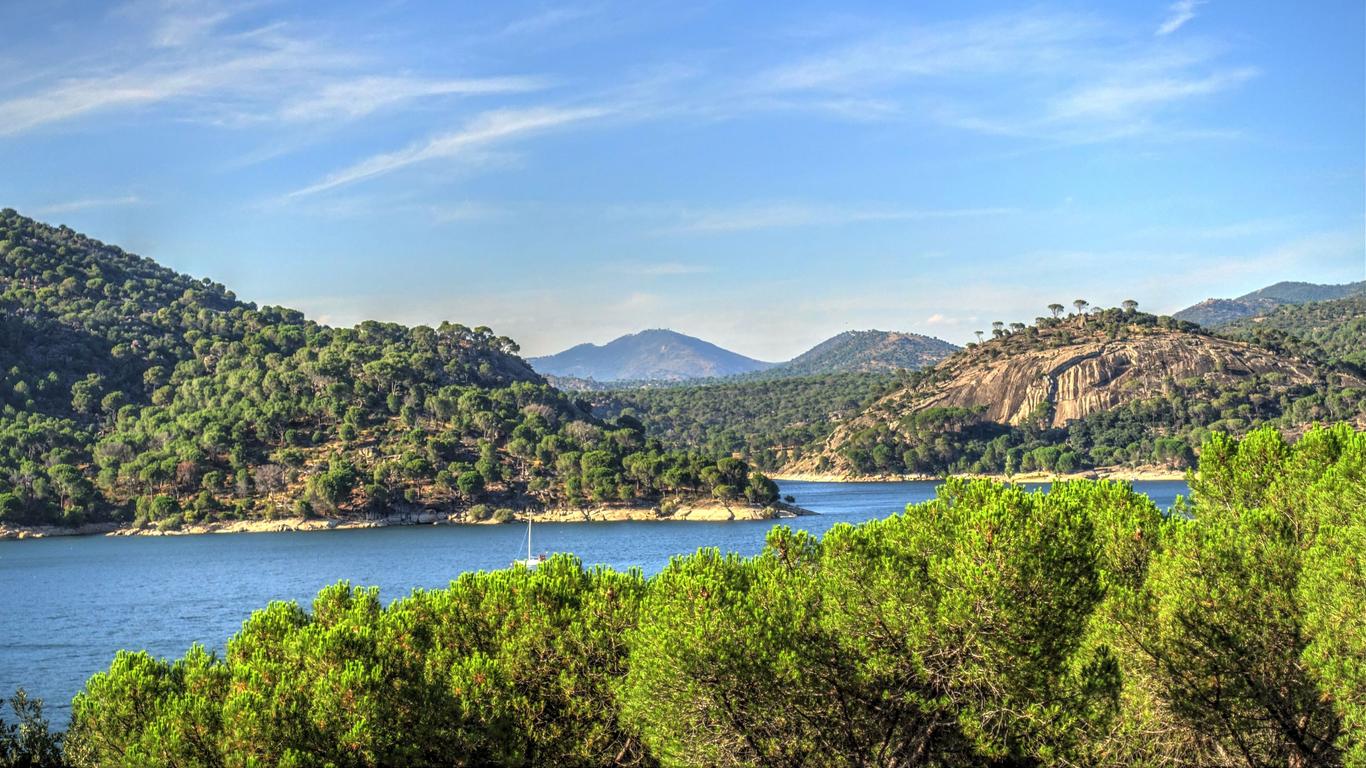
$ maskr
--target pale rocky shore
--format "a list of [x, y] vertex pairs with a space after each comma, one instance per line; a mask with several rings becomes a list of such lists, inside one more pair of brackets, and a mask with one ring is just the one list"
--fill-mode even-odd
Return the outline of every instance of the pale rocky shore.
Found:
[[[1015, 482], [1052, 482], [1082, 479], [1105, 479], [1131, 482], [1142, 481], [1181, 481], [1187, 478], [1186, 470], [1176, 470], [1163, 467], [1120, 467], [1116, 466], [1069, 473], [1039, 472], [1018, 473], [1008, 476], [1001, 474], [964, 474], [955, 476]], [[944, 476], [921, 474], [848, 475], [833, 473], [799, 472], [769, 474], [775, 482], [819, 482], [834, 483], [940, 481]]]
[[[153, 527], [135, 528], [114, 523], [89, 524], [75, 528], [44, 526], [0, 527], [0, 540], [89, 535], [122, 536], [177, 536], [222, 533], [249, 533], [338, 530], [424, 525], [497, 525], [496, 520], [471, 521], [459, 514], [424, 511], [397, 513], [385, 517], [366, 519], [336, 518], [283, 518], [271, 520], [237, 520], [184, 525], [178, 529], [161, 531]], [[779, 502], [764, 506], [741, 503], [726, 504], [715, 500], [698, 503], [681, 502], [667, 513], [657, 506], [629, 505], [604, 505], [589, 507], [540, 510], [529, 514], [533, 522], [682, 521], [734, 521], [784, 519], [815, 513], [795, 505]], [[515, 520], [521, 522], [528, 519], [524, 510]]]

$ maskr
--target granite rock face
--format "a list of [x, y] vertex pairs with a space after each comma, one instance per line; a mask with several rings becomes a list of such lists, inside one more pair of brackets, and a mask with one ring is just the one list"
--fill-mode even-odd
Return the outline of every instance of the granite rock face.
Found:
[[947, 377], [914, 394], [907, 402], [906, 412], [950, 406], [987, 408], [986, 417], [995, 422], [1019, 425], [1030, 418], [1041, 403], [1052, 403], [1053, 412], [1050, 426], [1062, 426], [1068, 422], [1134, 400], [1160, 396], [1182, 379], [1212, 377], [1230, 384], [1248, 375], [1278, 373], [1286, 385], [1308, 384], [1316, 378], [1313, 365], [1283, 358], [1247, 344], [1191, 334], [1171, 333], [1149, 335], [1113, 341], [1094, 341], [989, 360], [956, 359], [944, 367]]
[[[1262, 348], [1201, 333], [1139, 329], [1115, 339], [1072, 326], [1079, 337], [1075, 342], [1005, 348], [1005, 342], [989, 342], [941, 362], [927, 381], [890, 394], [835, 430], [821, 453], [808, 456], [784, 469], [784, 473], [812, 472], [823, 466], [845, 474], [851, 469], [839, 450], [852, 434], [882, 424], [896, 431], [905, 417], [934, 407], [983, 408], [985, 420], [1018, 426], [1031, 421], [1056, 428], [1094, 413], [1175, 392], [1195, 380], [1221, 389], [1237, 386], [1240, 381], [1257, 375], [1271, 394], [1321, 382], [1326, 371], [1306, 361], [1278, 355]], [[1351, 386], [1362, 386], [1366, 383], [1349, 376]]]

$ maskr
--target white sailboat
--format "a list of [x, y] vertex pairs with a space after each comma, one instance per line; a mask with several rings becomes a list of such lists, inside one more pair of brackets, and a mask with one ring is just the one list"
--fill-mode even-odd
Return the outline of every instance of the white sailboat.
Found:
[[530, 514], [528, 514], [527, 547], [526, 551], [528, 556], [524, 559], [518, 559], [513, 561], [512, 566], [522, 565], [529, 570], [537, 568], [546, 559], [544, 555], [533, 555], [531, 529], [532, 523]]

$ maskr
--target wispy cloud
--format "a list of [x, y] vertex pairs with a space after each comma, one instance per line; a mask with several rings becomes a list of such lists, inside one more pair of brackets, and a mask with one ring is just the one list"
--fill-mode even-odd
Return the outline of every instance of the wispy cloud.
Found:
[[416, 143], [396, 151], [375, 155], [333, 173], [313, 184], [289, 193], [288, 198], [304, 197], [384, 175], [415, 165], [436, 160], [455, 158], [494, 144], [549, 130], [569, 124], [590, 120], [607, 114], [608, 110], [601, 108], [576, 108], [536, 107], [488, 111], [474, 118], [459, 130]]
[[136, 2], [122, 8], [117, 14], [140, 30], [141, 40], [132, 55], [115, 41], [46, 76], [29, 78], [18, 93], [0, 97], [0, 136], [17, 135], [90, 116], [110, 114], [162, 105], [176, 107], [175, 119], [234, 126], [353, 119], [425, 99], [446, 96], [487, 96], [524, 93], [549, 86], [545, 79], [533, 76], [449, 77], [387, 72], [383, 57], [340, 48], [318, 33], [311, 36], [283, 22], [254, 27], [241, 18], [254, 4], [227, 6], [212, 2], [182, 3]]
[[516, 35], [537, 34], [561, 27], [570, 23], [597, 16], [603, 11], [602, 5], [585, 5], [583, 6], [564, 6], [553, 8], [516, 19], [506, 25], [500, 32], [504, 35]]
[[33, 209], [33, 213], [37, 215], [48, 215], [66, 213], [95, 208], [100, 208], [138, 205], [144, 202], [135, 194], [120, 197], [100, 198], [87, 198], [46, 205]]
[[[1093, 143], [1141, 136], [1179, 140], [1229, 135], [1229, 131], [1194, 128], [1170, 120], [1175, 106], [1236, 88], [1259, 74], [1255, 67], [1221, 65], [1218, 60], [1225, 50], [1207, 41], [1157, 42], [1145, 31], [1089, 15], [1031, 11], [934, 23], [885, 27], [764, 71], [750, 81], [745, 91], [761, 103], [804, 107], [853, 120], [911, 120], [924, 117], [949, 127], [985, 134], [1076, 143]], [[1177, 3], [1193, 14], [1197, 3]]]
[[1197, 7], [1202, 4], [1202, 0], [1178, 0], [1169, 7], [1168, 16], [1154, 33], [1158, 36], [1166, 36], [1175, 32], [1195, 17]]
[[1169, 77], [1141, 78], [1128, 82], [1111, 82], [1084, 87], [1059, 99], [1052, 107], [1052, 117], [1061, 120], [1081, 118], [1096, 118], [1112, 120], [1130, 116], [1136, 112], [1173, 102], [1216, 93], [1232, 88], [1256, 76], [1259, 72], [1255, 68], [1245, 67], [1197, 78]]
[[383, 108], [425, 97], [451, 95], [461, 96], [522, 93], [543, 88], [547, 85], [543, 79], [532, 77], [504, 77], [443, 80], [392, 76], [365, 76], [327, 84], [317, 93], [287, 105], [279, 112], [282, 118], [295, 121], [361, 117]]
[[1017, 212], [1010, 208], [917, 209], [882, 207], [850, 207], [803, 203], [778, 203], [724, 209], [682, 210], [676, 214], [677, 222], [663, 229], [667, 232], [716, 233], [815, 226], [834, 226], [861, 223], [999, 216]]

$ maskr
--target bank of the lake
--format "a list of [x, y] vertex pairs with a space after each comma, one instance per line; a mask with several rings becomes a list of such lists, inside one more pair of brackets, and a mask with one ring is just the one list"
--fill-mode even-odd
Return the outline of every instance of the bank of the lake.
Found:
[[[305, 534], [295, 531], [164, 537], [67, 536], [27, 541], [0, 541], [0, 611], [8, 631], [0, 634], [0, 694], [21, 686], [46, 700], [57, 723], [66, 719], [70, 700], [90, 674], [105, 669], [118, 649], [145, 649], [157, 656], [179, 657], [196, 641], [218, 650], [252, 612], [273, 600], [295, 600], [306, 606], [322, 587], [343, 579], [380, 587], [384, 599], [395, 599], [415, 589], [444, 587], [462, 572], [506, 568], [513, 559], [525, 556], [526, 528], [518, 525], [395, 525], [366, 529], [339, 529]], [[899, 512], [907, 505], [934, 497], [937, 482], [879, 483], [782, 482], [780, 491], [816, 514], [783, 519], [670, 522], [660, 521], [546, 522], [534, 526], [536, 551], [572, 552], [586, 563], [656, 573], [674, 556], [707, 547], [748, 555], [759, 552], [770, 528], [781, 524], [820, 535], [838, 523], [855, 523]], [[1134, 487], [1165, 508], [1188, 489], [1182, 482], [1137, 482]]]
[[[365, 529], [395, 526], [464, 525], [487, 525], [505, 522], [492, 518], [476, 520], [463, 516], [423, 510], [362, 519], [346, 518], [287, 518], [218, 521], [182, 525], [177, 528], [160, 529], [154, 526], [133, 527], [114, 523], [94, 523], [76, 527], [36, 526], [0, 526], [0, 540], [27, 540], [65, 536], [103, 535], [110, 536], [176, 536], [214, 534], [305, 532]], [[779, 501], [768, 505], [677, 499], [661, 506], [610, 504], [517, 512], [516, 520], [543, 523], [648, 521], [701, 521], [712, 522], [786, 519], [815, 513], [797, 505]]]

